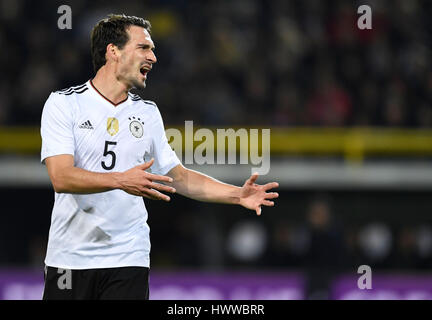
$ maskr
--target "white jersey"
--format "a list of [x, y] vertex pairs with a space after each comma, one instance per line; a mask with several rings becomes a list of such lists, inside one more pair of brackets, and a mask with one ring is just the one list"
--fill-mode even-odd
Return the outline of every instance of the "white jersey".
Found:
[[[41, 157], [42, 163], [48, 157], [63, 154], [74, 155], [74, 166], [93, 172], [122, 172], [155, 158], [150, 172], [163, 175], [181, 162], [168, 144], [160, 112], [154, 102], [142, 100], [139, 96], [129, 93], [127, 99], [115, 105], [108, 100], [89, 81], [82, 85], [51, 93], [43, 109], [41, 125], [42, 146]], [[72, 269], [85, 269], [136, 266], [150, 267], [150, 250], [149, 227], [147, 223], [148, 214], [142, 197], [134, 196], [119, 189], [106, 192], [90, 194], [55, 193], [55, 201], [52, 213], [45, 264], [54, 267]]]

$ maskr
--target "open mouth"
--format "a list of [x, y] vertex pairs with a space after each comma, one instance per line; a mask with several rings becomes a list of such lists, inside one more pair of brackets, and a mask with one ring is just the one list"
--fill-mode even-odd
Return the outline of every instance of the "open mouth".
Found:
[[140, 69], [140, 73], [145, 76], [147, 75], [147, 74], [150, 70], [149, 68], [145, 67], [141, 67]]

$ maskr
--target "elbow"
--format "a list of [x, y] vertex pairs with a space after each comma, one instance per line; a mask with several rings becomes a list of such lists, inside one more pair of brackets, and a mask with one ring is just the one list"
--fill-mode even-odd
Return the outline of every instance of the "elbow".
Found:
[[59, 194], [66, 193], [67, 193], [66, 189], [55, 187], [54, 186], [54, 191]]
[[70, 180], [74, 176], [72, 175], [73, 169], [73, 157], [68, 155], [61, 155], [59, 156], [48, 157], [45, 161], [46, 166], [51, 183], [55, 192], [58, 193], [68, 193], [71, 186]]
[[62, 179], [60, 179], [57, 177], [52, 177], [51, 180], [52, 185], [55, 192], [58, 193], [67, 193], [68, 191], [65, 184]]

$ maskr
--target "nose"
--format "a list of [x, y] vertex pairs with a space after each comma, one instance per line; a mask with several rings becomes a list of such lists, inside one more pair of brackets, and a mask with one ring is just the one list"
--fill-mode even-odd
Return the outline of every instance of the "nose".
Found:
[[155, 54], [151, 49], [150, 52], [147, 58], [148, 61], [153, 64], [157, 62], [157, 59]]

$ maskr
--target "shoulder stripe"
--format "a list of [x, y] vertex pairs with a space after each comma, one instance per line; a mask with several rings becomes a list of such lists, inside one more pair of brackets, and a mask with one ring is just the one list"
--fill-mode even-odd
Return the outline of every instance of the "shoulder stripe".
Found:
[[142, 97], [137, 94], [131, 93], [129, 91], [129, 96], [131, 100], [132, 101], [136, 102], [141, 100], [143, 103], [157, 107], [156, 103], [150, 100], [146, 100], [142, 99]]
[[87, 87], [74, 91], [78, 94], [79, 94], [84, 92], [89, 89], [87, 88], [89, 87]]
[[144, 103], [155, 106], [156, 107], [157, 107], [156, 103], [152, 101], [148, 100], [143, 100]]
[[141, 97], [139, 95], [131, 93], [129, 93], [130, 98], [134, 100], [136, 99], [137, 100], [141, 99]]
[[88, 90], [88, 87], [86, 83], [85, 84], [78, 86], [76, 86], [61, 90], [56, 92], [57, 93], [65, 95], [70, 95], [74, 93], [80, 94]]
[[56, 91], [59, 93], [67, 93], [73, 91], [73, 88], [69, 88], [67, 89], [62, 90], [60, 91]]
[[131, 100], [133, 101], [137, 101], [142, 100], [142, 98], [138, 96], [131, 96]]
[[65, 92], [63, 93], [69, 92], [73, 90], [78, 90], [82, 88], [86, 87], [86, 83], [85, 83], [81, 85], [80, 85], [67, 88], [57, 91], [57, 92], [61, 93], [59, 92]]
[[84, 84], [76, 86], [74, 86], [60, 90], [61, 91], [67, 91], [73, 89], [78, 89], [83, 87], [87, 85], [84, 83]]
[[79, 91], [72, 91], [68, 93], [61, 93], [59, 94], [70, 95], [74, 93], [79, 94], [80, 94], [88, 90], [87, 86], [86, 88], [82, 89]]

